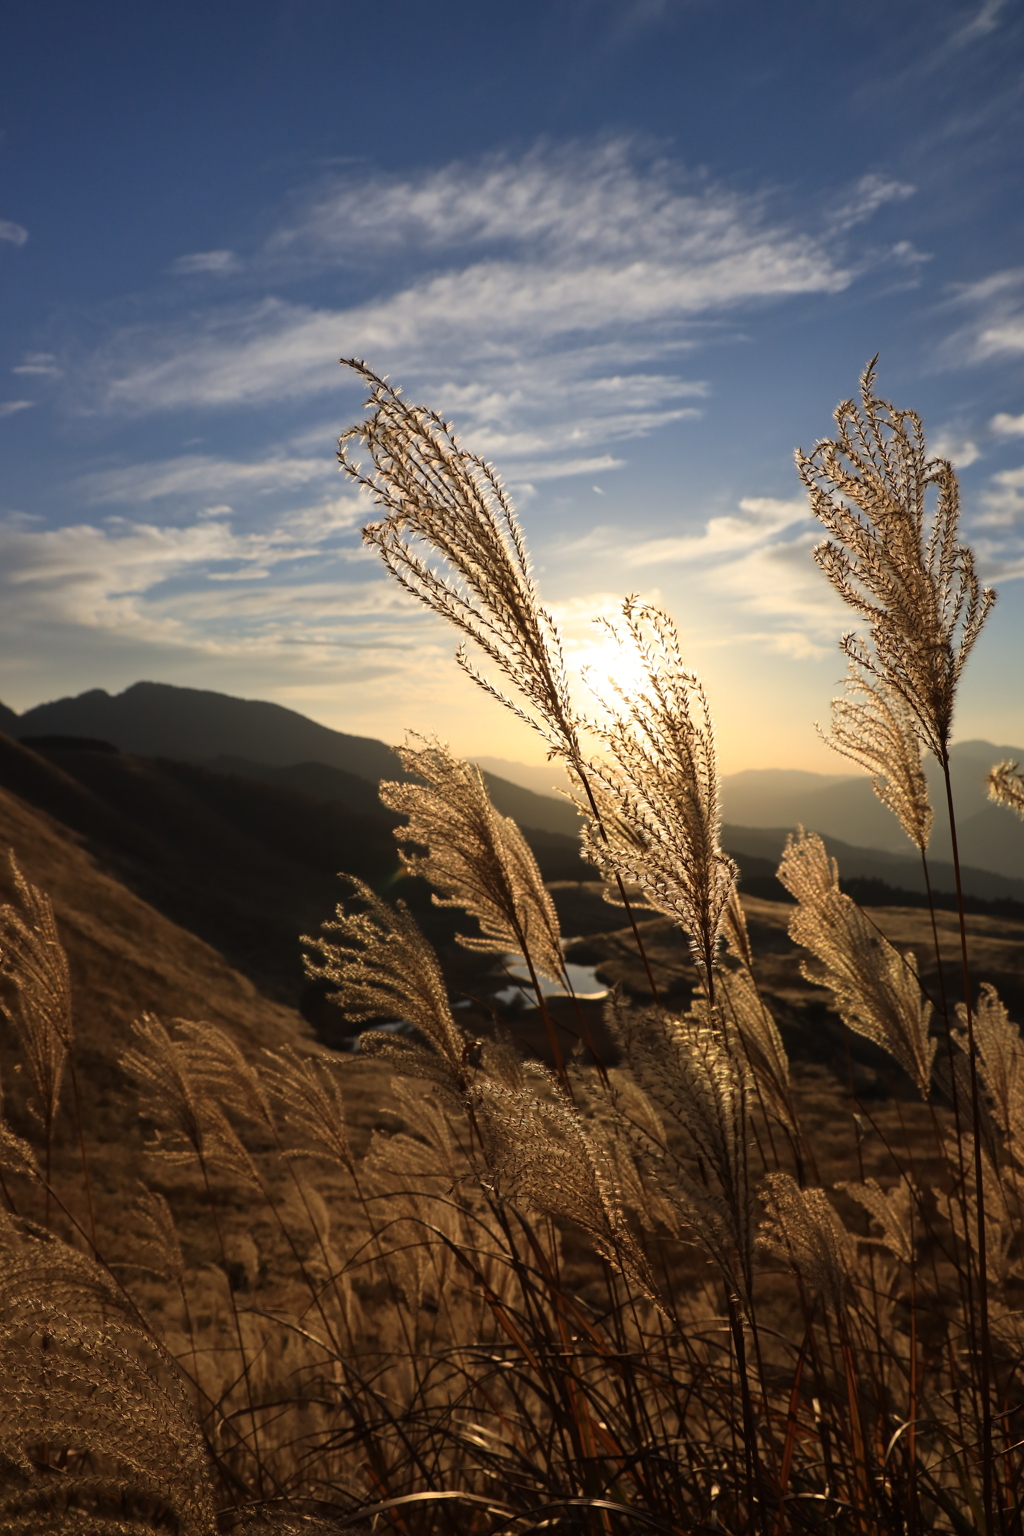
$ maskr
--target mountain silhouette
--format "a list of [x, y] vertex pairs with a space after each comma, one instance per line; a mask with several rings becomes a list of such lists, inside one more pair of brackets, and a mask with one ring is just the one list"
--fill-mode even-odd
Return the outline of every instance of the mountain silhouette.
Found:
[[373, 781], [401, 775], [401, 766], [391, 749], [378, 740], [336, 732], [282, 706], [270, 702], [241, 699], [216, 692], [141, 681], [115, 696], [100, 689], [36, 706], [22, 714], [9, 729], [16, 736], [50, 734], [89, 736], [109, 740], [125, 753], [198, 762], [227, 755], [277, 767], [314, 760]]
[[[0, 787], [49, 817], [86, 848], [99, 867], [172, 922], [212, 946], [269, 998], [301, 1009], [318, 1028], [338, 1029], [337, 1012], [322, 1006], [324, 988], [305, 982], [299, 936], [316, 933], [347, 891], [338, 873], [359, 877], [381, 892], [401, 894], [444, 957], [451, 973], [469, 985], [480, 972], [480, 960], [455, 943], [456, 930], [473, 932], [470, 919], [433, 905], [425, 883], [401, 876], [393, 831], [402, 819], [379, 804], [374, 786], [356, 776], [353, 781], [363, 801], [356, 808], [319, 791], [342, 782], [351, 790], [350, 776], [316, 763], [292, 769], [261, 766], [267, 778], [213, 770], [206, 765], [109, 750], [103, 741], [60, 736], [36, 737], [37, 749], [0, 734]], [[578, 841], [556, 832], [526, 830], [546, 879], [579, 881], [595, 874], [579, 857]]]
[[[407, 777], [395, 752], [379, 740], [337, 732], [283, 706], [201, 690], [140, 681], [116, 696], [100, 689], [36, 706], [19, 717], [8, 710], [0, 719], [0, 730], [17, 737], [74, 736], [107, 740], [125, 753], [197, 763], [268, 781], [268, 769], [289, 770], [273, 779], [325, 800], [338, 801], [360, 811], [380, 810], [368, 802], [363, 785]], [[578, 815], [568, 801], [536, 793], [485, 771], [485, 780], [495, 806], [523, 826], [574, 837], [578, 834]]]
[[[78, 780], [103, 773], [111, 786], [122, 769], [89, 767], [85, 755], [90, 737], [94, 759], [106, 742], [130, 759], [162, 762], [144, 771], [167, 782], [173, 763], [207, 771], [206, 788], [223, 778], [260, 784], [265, 792], [297, 796], [303, 807], [287, 814], [280, 798], [270, 819], [303, 827], [314, 804], [330, 808], [331, 825], [391, 826], [376, 796], [380, 779], [405, 777], [396, 753], [382, 741], [335, 731], [278, 704], [142, 681], [114, 696], [101, 689], [40, 705], [19, 716], [0, 705], [0, 729], [37, 744], [45, 757], [62, 762], [58, 748], [70, 749]], [[866, 775], [765, 769], [725, 776], [722, 800], [730, 850], [747, 858], [779, 858], [786, 831], [800, 825], [821, 834], [840, 858], [843, 877], [877, 880], [906, 891], [919, 891], [923, 881], [919, 858], [894, 817], [880, 804]], [[951, 759], [965, 887], [972, 896], [987, 899], [1024, 898], [1024, 824], [986, 798], [985, 776], [995, 760], [1024, 758], [1023, 750], [975, 740], [955, 744]], [[569, 801], [533, 790], [485, 769], [484, 778], [495, 806], [527, 831], [547, 879], [579, 879], [585, 871], [577, 855], [578, 815]], [[935, 762], [925, 762], [937, 815], [929, 856], [935, 889], [948, 892], [954, 886], [942, 783]], [[255, 791], [238, 791], [240, 813]], [[356, 836], [348, 844], [355, 850], [363, 846]]]
[[[841, 839], [848, 845], [900, 855], [919, 862], [915, 850], [894, 816], [876, 798], [867, 775], [825, 775], [796, 770], [750, 770], [724, 777], [722, 788], [723, 816], [729, 824], [753, 828], [793, 827], [800, 824], [825, 836]], [[977, 740], [955, 743], [950, 754], [960, 856], [964, 863], [1014, 879], [1024, 878], [1024, 824], [1005, 808], [987, 801], [986, 774], [999, 759], [1024, 760], [1024, 749]], [[939, 767], [929, 755], [924, 762], [935, 813], [935, 824], [928, 852], [930, 862], [949, 863], [953, 859], [945, 808], [945, 791]]]
[[[837, 861], [841, 877], [846, 881], [879, 882], [888, 888], [888, 894], [879, 891], [877, 901], [898, 901], [893, 892], [924, 893], [926, 888], [920, 857], [891, 853], [885, 850], [858, 846], [822, 832], [827, 853]], [[742, 871], [763, 875], [766, 861], [774, 872], [792, 828], [784, 827], [765, 828], [733, 825], [726, 822], [721, 833], [723, 848], [738, 861]], [[964, 893], [984, 901], [1010, 901], [1024, 904], [1024, 878], [1015, 878], [963, 863], [960, 868]], [[933, 892], [947, 894], [956, 891], [953, 864], [929, 858], [929, 874]]]

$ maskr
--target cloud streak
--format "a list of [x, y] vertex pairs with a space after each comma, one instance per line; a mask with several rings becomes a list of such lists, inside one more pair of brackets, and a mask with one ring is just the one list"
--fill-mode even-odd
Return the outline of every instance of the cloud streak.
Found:
[[956, 306], [973, 312], [968, 322], [947, 339], [944, 350], [948, 359], [954, 362], [967, 361], [975, 364], [1024, 354], [1024, 267], [997, 272], [960, 290], [953, 301]]
[[[667, 160], [647, 160], [621, 140], [597, 147], [544, 145], [517, 159], [499, 155], [445, 166], [413, 177], [349, 177], [312, 193], [247, 266], [280, 282], [313, 268], [334, 270], [342, 286], [361, 290], [359, 301], [318, 307], [274, 294], [246, 303], [223, 300], [170, 324], [126, 327], [92, 360], [87, 382], [91, 408], [122, 414], [249, 408], [304, 402], [338, 389], [337, 357], [359, 355], [457, 415], [461, 429], [486, 453], [501, 453], [510, 474], [526, 478], [590, 471], [595, 449], [646, 435], [699, 409], [679, 402], [705, 392], [703, 381], [679, 376], [680, 358], [718, 336], [734, 334], [738, 319], [752, 308], [802, 295], [839, 292], [852, 282], [856, 267], [844, 259], [838, 235], [912, 189], [879, 176], [864, 178], [817, 232], [773, 215], [766, 198], [734, 193]], [[177, 270], [229, 272], [233, 253], [216, 251], [180, 258]]]
[[337, 476], [337, 467], [330, 461], [322, 458], [306, 459], [280, 456], [249, 462], [227, 460], [201, 455], [186, 455], [83, 476], [79, 483], [90, 502], [102, 504], [143, 504], [167, 498], [206, 497], [238, 490], [259, 492], [286, 489]]
[[225, 249], [205, 251], [180, 256], [173, 264], [171, 270], [174, 275], [184, 276], [204, 274], [226, 275], [238, 271], [243, 264], [233, 251]]

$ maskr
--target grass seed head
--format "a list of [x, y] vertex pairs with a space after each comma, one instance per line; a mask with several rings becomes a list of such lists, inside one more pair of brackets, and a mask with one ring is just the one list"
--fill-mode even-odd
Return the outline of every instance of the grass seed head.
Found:
[[[461, 447], [450, 424], [428, 408], [406, 404], [399, 392], [357, 359], [345, 361], [369, 385], [368, 418], [342, 435], [338, 445], [340, 466], [384, 509], [385, 517], [364, 527], [364, 540], [378, 551], [386, 567], [403, 588], [462, 632], [504, 675], [526, 707], [509, 698], [475, 669], [461, 646], [456, 660], [471, 679], [541, 734], [552, 751], [578, 762], [580, 751], [559, 632], [550, 613], [540, 603], [523, 537], [510, 499], [492, 467]], [[369, 448], [374, 467], [368, 475], [353, 458], [350, 444], [358, 438]]]
[[[914, 411], [899, 409], [875, 394], [875, 359], [861, 378], [861, 401], [846, 400], [835, 411], [837, 438], [820, 442], [810, 455], [798, 449], [795, 461], [813, 511], [830, 535], [815, 549], [814, 558], [842, 600], [868, 625], [869, 641], [850, 632], [840, 645], [855, 666], [905, 703], [923, 744], [946, 763], [957, 687], [963, 668], [995, 599], [994, 591], [981, 588], [971, 549], [959, 541], [959, 486], [952, 465], [944, 459], [927, 457], [922, 422]], [[934, 509], [927, 503], [934, 491]]]
[[405, 770], [417, 776], [421, 783], [381, 783], [380, 794], [385, 806], [407, 817], [407, 825], [395, 830], [402, 846], [400, 856], [405, 869], [426, 879], [439, 894], [433, 898], [440, 905], [463, 908], [480, 923], [480, 938], [460, 936], [458, 941], [467, 948], [487, 953], [517, 952], [529, 956], [536, 969], [557, 982], [565, 976], [557, 914], [531, 851], [516, 823], [492, 807], [479, 767], [453, 757], [446, 747], [435, 741], [418, 748], [407, 746], [397, 749]]

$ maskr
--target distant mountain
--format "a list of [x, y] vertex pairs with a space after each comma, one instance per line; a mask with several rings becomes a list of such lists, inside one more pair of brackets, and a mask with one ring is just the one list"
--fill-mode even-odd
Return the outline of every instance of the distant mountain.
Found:
[[358, 813], [380, 816], [383, 810], [375, 783], [356, 774], [318, 762], [302, 762], [281, 767], [225, 754], [207, 761], [202, 765], [214, 772], [240, 775], [295, 790], [318, 801], [338, 803]]
[[539, 765], [529, 765], [516, 761], [487, 756], [477, 756], [472, 759], [481, 769], [504, 780], [549, 797], [560, 798], [559, 791], [569, 787], [569, 778], [564, 768], [557, 761]]
[[[373, 784], [317, 763], [282, 769], [248, 763], [258, 773], [224, 773], [199, 764], [107, 751], [65, 736], [54, 746], [35, 750], [0, 734], [0, 788], [47, 815], [86, 848], [100, 867], [176, 924], [210, 944], [269, 997], [294, 1006], [318, 1003], [322, 989], [305, 985], [298, 936], [317, 932], [344, 893], [338, 872], [360, 877], [382, 892], [401, 882], [401, 893], [455, 971], [479, 964], [452, 940], [464, 917], [432, 905], [425, 883], [401, 878], [393, 832], [399, 818], [379, 804]], [[578, 881], [595, 875], [580, 859], [578, 841], [555, 831], [525, 830], [545, 879]], [[363, 800], [354, 806], [335, 793], [320, 794], [325, 786]]]
[[[920, 858], [857, 846], [822, 833], [827, 852], [837, 860], [841, 877], [848, 879], [878, 880], [891, 887], [911, 892], [925, 892], [925, 882]], [[790, 828], [759, 828], [726, 824], [722, 828], [722, 846], [743, 865], [745, 856], [771, 861], [773, 869], [778, 865]], [[965, 864], [960, 867], [965, 894], [989, 900], [1008, 899], [1024, 903], [1024, 878], [1014, 878]], [[929, 859], [929, 870], [932, 887], [937, 893], [955, 891], [955, 878], [952, 864]], [[756, 873], [764, 873], [758, 864]]]
[[[195, 689], [142, 682], [113, 697], [102, 689], [37, 706], [20, 717], [0, 705], [0, 730], [19, 737], [87, 737], [110, 742], [129, 754], [197, 763], [292, 789], [360, 814], [377, 815], [376, 787], [381, 779], [404, 777], [398, 757], [384, 742], [334, 731], [282, 706]], [[871, 850], [917, 863], [912, 847], [893, 816], [876, 799], [867, 776], [768, 769], [728, 775], [723, 782], [724, 819], [734, 827], [777, 829], [801, 824], [852, 849]], [[989, 871], [1013, 882], [1024, 877], [1024, 823], [986, 800], [985, 774], [999, 758], [1024, 759], [1024, 749], [973, 740], [955, 744], [951, 756], [962, 861], [977, 872]], [[576, 839], [579, 819], [569, 801], [537, 788], [557, 784], [560, 771], [485, 757], [479, 760], [495, 806], [525, 828]], [[952, 859], [943, 808], [944, 794], [936, 765], [930, 760], [928, 770], [937, 817], [929, 858], [940, 868]], [[873, 868], [864, 878], [896, 879]], [[944, 888], [948, 873], [943, 872], [937, 886]], [[909, 874], [903, 888], [916, 889]]]
[[[894, 816], [881, 805], [865, 775], [823, 775], [794, 770], [750, 770], [723, 779], [723, 816], [728, 823], [752, 827], [775, 828], [800, 824], [825, 836], [839, 837], [848, 845], [876, 849], [916, 859], [913, 849]], [[1015, 879], [1024, 877], [1024, 824], [1008, 811], [988, 801], [985, 779], [991, 765], [1002, 759], [1024, 760], [1024, 749], [974, 740], [955, 744], [951, 751], [951, 770], [957, 814], [960, 857], [965, 863]], [[949, 863], [952, 855], [945, 811], [945, 793], [938, 765], [929, 757], [925, 763], [935, 812], [935, 827], [929, 853], [929, 862]]]
[[13, 735], [59, 734], [98, 737], [113, 742], [125, 753], [192, 761], [231, 756], [279, 767], [314, 760], [373, 781], [401, 775], [401, 766], [391, 749], [378, 740], [336, 732], [278, 704], [237, 698], [216, 692], [141, 681], [115, 696], [101, 689], [34, 707], [16, 719]]
[[[8, 709], [0, 719], [0, 729], [19, 738], [71, 737], [100, 738], [116, 745], [123, 753], [201, 763], [213, 768], [292, 786], [325, 801], [335, 800], [357, 811], [379, 811], [375, 792], [368, 798], [363, 786], [406, 777], [393, 749], [378, 740], [336, 732], [282, 706], [262, 701], [245, 700], [210, 691], [142, 681], [114, 696], [101, 689], [34, 707], [19, 717]], [[579, 819], [568, 802], [530, 790], [487, 772], [484, 776], [496, 808], [526, 827], [576, 837]]]

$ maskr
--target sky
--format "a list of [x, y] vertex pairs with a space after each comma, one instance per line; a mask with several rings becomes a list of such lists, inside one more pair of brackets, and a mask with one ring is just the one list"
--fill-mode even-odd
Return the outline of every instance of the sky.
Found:
[[457, 638], [393, 586], [359, 536], [372, 508], [337, 471], [336, 437], [361, 416], [362, 391], [337, 359], [355, 355], [452, 419], [463, 443], [495, 463], [516, 503], [544, 598], [562, 626], [573, 666], [601, 661], [594, 620], [630, 591], [669, 610], [712, 701], [724, 771], [773, 766], [843, 771], [814, 733], [844, 673], [836, 644], [848, 618], [810, 558], [817, 537], [793, 468], [793, 451], [830, 434], [831, 414], [877, 351], [880, 393], [923, 414], [930, 450], [953, 458], [961, 475], [965, 531], [1000, 599], [964, 677], [955, 735], [1024, 742], [1024, 0], [862, 0], [854, 7], [785, 0], [519, 0], [515, 6], [334, 0], [178, 0], [141, 6], [128, 0], [38, 0], [7, 12], [0, 81], [0, 700], [17, 709], [96, 686], [115, 692], [143, 678], [274, 700], [341, 730], [399, 741], [407, 729], [438, 732], [457, 752], [543, 762], [544, 743], [472, 688], [451, 661]]

